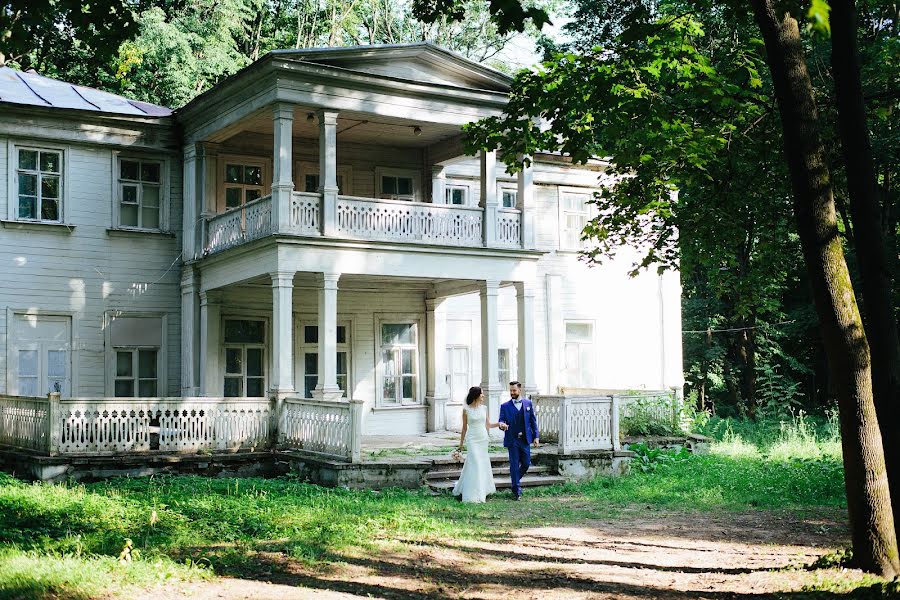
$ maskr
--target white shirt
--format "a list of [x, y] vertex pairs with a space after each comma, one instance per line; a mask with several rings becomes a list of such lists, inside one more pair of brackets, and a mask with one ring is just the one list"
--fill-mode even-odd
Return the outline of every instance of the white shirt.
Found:
[[519, 399], [512, 399], [514, 405], [517, 410], [521, 411], [523, 403], [521, 398]]

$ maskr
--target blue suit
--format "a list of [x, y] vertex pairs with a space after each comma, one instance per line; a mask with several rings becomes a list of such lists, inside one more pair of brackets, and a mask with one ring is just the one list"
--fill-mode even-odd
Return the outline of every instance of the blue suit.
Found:
[[539, 438], [537, 421], [531, 401], [523, 397], [521, 409], [517, 409], [511, 399], [500, 406], [499, 422], [507, 424], [509, 428], [505, 431], [504, 440], [504, 447], [508, 449], [513, 497], [519, 497], [521, 493], [520, 480], [527, 472], [530, 466], [530, 445], [534, 440]]

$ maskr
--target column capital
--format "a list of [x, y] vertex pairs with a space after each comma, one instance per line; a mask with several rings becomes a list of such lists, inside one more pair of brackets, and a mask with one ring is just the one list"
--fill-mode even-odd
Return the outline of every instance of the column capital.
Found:
[[292, 103], [281, 101], [277, 101], [272, 104], [273, 114], [273, 119], [294, 119], [294, 111], [295, 105]]
[[272, 280], [273, 287], [293, 287], [293, 281], [296, 271], [280, 271], [274, 271], [269, 273]]
[[338, 113], [338, 111], [331, 110], [325, 109], [317, 109], [316, 113], [320, 126], [329, 125], [336, 125]]
[[198, 152], [198, 144], [188, 143], [183, 146], [183, 156], [185, 161], [191, 160], [195, 160], [197, 156]]
[[499, 280], [484, 280], [479, 282], [480, 292], [483, 294], [495, 295], [499, 294], [499, 290], [500, 284]]
[[188, 290], [185, 288], [191, 288], [190, 291], [197, 291], [194, 289], [199, 283], [199, 274], [192, 265], [185, 265], [183, 268], [181, 280], [181, 285], [183, 292]]
[[199, 292], [201, 306], [222, 304], [223, 298], [223, 291], [219, 290], [208, 290]]
[[532, 282], [518, 281], [513, 283], [516, 290], [517, 296], [529, 297], [534, 298], [536, 291], [536, 285]]
[[198, 156], [207, 157], [214, 157], [218, 155], [220, 144], [211, 142], [200, 142], [196, 144], [196, 151]]
[[337, 289], [340, 277], [340, 273], [326, 272], [316, 274], [317, 283], [328, 289]]

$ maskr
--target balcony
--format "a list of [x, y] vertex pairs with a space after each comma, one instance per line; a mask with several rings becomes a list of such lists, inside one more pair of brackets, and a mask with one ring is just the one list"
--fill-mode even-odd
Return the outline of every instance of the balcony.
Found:
[[207, 217], [204, 222], [203, 255], [208, 256], [275, 234], [292, 235], [304, 237], [327, 237], [332, 239], [370, 241], [422, 245], [509, 249], [521, 249], [529, 246], [523, 236], [522, 212], [517, 209], [472, 207], [347, 196], [335, 196], [333, 222], [323, 221], [322, 215], [331, 212], [322, 204], [328, 201], [324, 194], [292, 192], [288, 217], [279, 229], [271, 196], [266, 196], [225, 212]]

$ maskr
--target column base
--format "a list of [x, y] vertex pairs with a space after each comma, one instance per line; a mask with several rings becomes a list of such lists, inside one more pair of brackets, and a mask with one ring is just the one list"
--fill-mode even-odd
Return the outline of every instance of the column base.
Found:
[[343, 401], [343, 392], [337, 387], [332, 388], [317, 388], [312, 391], [312, 399], [324, 401], [333, 402]]
[[442, 431], [446, 430], [446, 406], [449, 399], [445, 396], [426, 396], [427, 412], [426, 430], [429, 432]]

